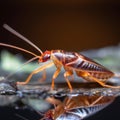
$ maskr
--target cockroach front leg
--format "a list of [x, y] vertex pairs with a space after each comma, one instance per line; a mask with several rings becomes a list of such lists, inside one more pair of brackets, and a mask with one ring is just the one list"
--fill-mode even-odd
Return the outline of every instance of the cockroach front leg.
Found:
[[35, 70], [29, 75], [25, 82], [17, 82], [17, 84], [24, 85], [28, 83], [29, 83], [29, 82], [33, 75], [38, 73], [50, 67], [55, 63], [52, 62], [50, 62], [46, 64]]

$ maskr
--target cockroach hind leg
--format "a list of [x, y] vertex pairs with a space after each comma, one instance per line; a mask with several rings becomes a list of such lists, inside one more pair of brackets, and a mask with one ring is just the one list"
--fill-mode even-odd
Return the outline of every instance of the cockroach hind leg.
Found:
[[98, 83], [102, 86], [107, 88], [111, 88], [116, 89], [120, 88], [120, 86], [107, 85], [107, 84], [103, 82], [98, 79], [91, 76], [89, 76], [89, 78]]

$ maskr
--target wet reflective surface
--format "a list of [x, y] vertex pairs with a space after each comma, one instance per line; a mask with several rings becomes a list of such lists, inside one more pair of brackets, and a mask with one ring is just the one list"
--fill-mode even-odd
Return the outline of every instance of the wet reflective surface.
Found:
[[77, 95], [79, 96], [74, 96], [64, 97], [66, 98], [62, 101], [64, 102], [58, 101], [57, 102], [55, 98], [51, 98], [51, 100], [49, 97], [48, 101], [52, 102], [55, 106], [56, 105], [54, 109], [50, 110], [49, 111], [45, 113], [44, 119], [47, 120], [55, 120], [53, 119], [58, 120], [80, 120], [85, 118], [91, 115], [93, 115], [97, 112], [101, 110], [107, 106], [111, 103], [113, 102], [115, 97], [98, 96], [83, 96]]
[[[80, 84], [79, 89], [77, 86], [75, 89], [76, 83], [73, 83], [74, 89], [71, 93], [67, 86], [68, 85], [60, 84], [56, 85], [56, 86], [55, 90], [50, 90], [50, 85], [52, 84], [42, 84], [44, 85], [34, 84], [22, 85], [20, 86], [11, 84], [11, 82], [7, 82], [3, 80], [1, 83], [2, 87], [2, 91], [4, 90], [4, 95], [1, 91], [0, 99], [1, 103], [0, 105], [5, 107], [6, 106], [13, 108], [19, 111], [20, 110], [26, 111], [31, 110], [38, 116], [39, 116], [39, 119], [50, 120], [62, 120], [67, 119], [65, 120], [70, 120], [74, 119], [79, 120], [90, 117], [92, 114], [92, 116], [98, 112], [102, 110], [108, 106], [114, 101], [117, 96], [119, 96], [120, 89], [113, 89], [103, 88], [100, 86], [93, 83], [92, 84], [88, 83]], [[19, 116], [20, 118], [21, 113], [20, 113], [14, 112], [20, 115], [16, 115]], [[25, 116], [26, 115], [22, 115], [22, 116]], [[5, 87], [8, 86], [10, 87]]]

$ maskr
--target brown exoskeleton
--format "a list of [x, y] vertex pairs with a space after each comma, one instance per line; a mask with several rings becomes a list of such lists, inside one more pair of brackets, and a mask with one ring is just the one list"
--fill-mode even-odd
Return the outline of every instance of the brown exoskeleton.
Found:
[[75, 52], [68, 52], [61, 50], [57, 50], [45, 51], [44, 53], [34, 44], [26, 38], [17, 32], [6, 24], [4, 24], [3, 27], [12, 33], [19, 37], [23, 40], [28, 43], [35, 48], [41, 53], [41, 55], [37, 55], [32, 52], [29, 51], [19, 47], [3, 43], [0, 43], [1, 46], [4, 46], [14, 48], [28, 53], [34, 56], [36, 56], [29, 61], [32, 61], [38, 59], [39, 62], [45, 62], [50, 60], [52, 60], [39, 68], [33, 71], [28, 77], [25, 82], [16, 82], [19, 84], [27, 84], [35, 73], [36, 75], [37, 73], [42, 71], [54, 65], [56, 66], [56, 70], [53, 75], [52, 80], [51, 88], [54, 89], [54, 80], [56, 79], [60, 72], [62, 67], [64, 67], [65, 70], [64, 77], [67, 83], [70, 90], [72, 91], [72, 85], [71, 85], [69, 80], [68, 77], [73, 75], [74, 70], [79, 78], [80, 77], [81, 77], [88, 81], [100, 83], [99, 84], [104, 87], [115, 88], [120, 88], [120, 86], [116, 86], [108, 85], [106, 83], [107, 80], [115, 75], [114, 73], [98, 63], [86, 57], [85, 56]]

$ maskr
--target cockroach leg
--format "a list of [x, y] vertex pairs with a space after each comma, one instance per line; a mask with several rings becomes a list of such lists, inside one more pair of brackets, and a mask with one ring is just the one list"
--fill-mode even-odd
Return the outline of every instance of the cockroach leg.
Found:
[[99, 102], [104, 96], [101, 96], [99, 97], [94, 101], [90, 104], [88, 105], [91, 106], [92, 106]]
[[70, 108], [70, 106], [73, 106], [71, 105], [76, 104], [70, 100], [72, 100], [72, 97], [68, 97], [65, 102], [66, 103], [64, 109], [66, 109], [66, 110]]
[[62, 102], [60, 100], [56, 99], [53, 97], [48, 97], [44, 100], [47, 101], [49, 103], [50, 103], [55, 106], [58, 105], [62, 104]]
[[29, 82], [33, 75], [38, 73], [42, 71], [47, 68], [51, 67], [54, 63], [52, 62], [47, 63], [46, 65], [44, 65], [37, 69], [32, 72], [25, 81], [26, 82], [17, 82], [17, 84], [24, 85], [28, 83], [29, 83]]
[[65, 79], [67, 83], [70, 90], [71, 92], [72, 90], [73, 89], [71, 84], [68, 78], [70, 76], [74, 74], [70, 71], [66, 71], [64, 74]]
[[46, 69], [45, 69], [41, 72], [44, 72], [42, 74], [42, 78], [39, 78], [38, 81], [41, 82], [45, 81], [46, 79]]
[[120, 86], [116, 86], [108, 85], [104, 82], [103, 82], [96, 78], [91, 76], [91, 75], [88, 74], [88, 77], [94, 81], [100, 84], [101, 86], [109, 88], [120, 88]]
[[54, 88], [54, 80], [56, 79], [59, 74], [61, 70], [61, 66], [60, 66], [58, 67], [57, 68], [57, 69], [54, 73], [52, 79], [51, 89], [53, 90]]
[[68, 80], [73, 81], [74, 81], [74, 75], [71, 75], [70, 79]]

